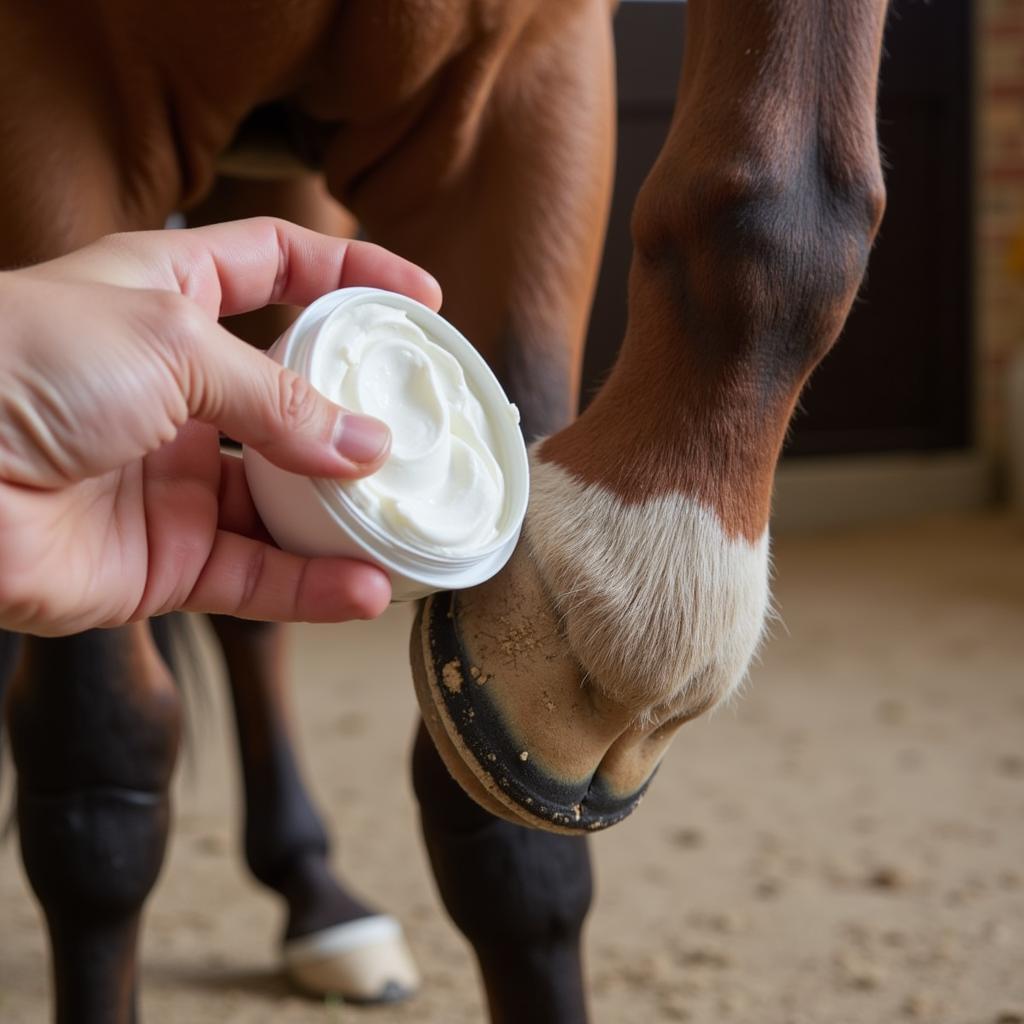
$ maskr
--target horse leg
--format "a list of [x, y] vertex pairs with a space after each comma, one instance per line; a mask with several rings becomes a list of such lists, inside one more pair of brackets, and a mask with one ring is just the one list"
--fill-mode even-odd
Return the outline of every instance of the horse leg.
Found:
[[[549, 829], [587, 831], [612, 825], [636, 808], [677, 728], [735, 693], [759, 644], [769, 605], [769, 511], [775, 466], [801, 386], [835, 340], [853, 301], [885, 203], [875, 130], [875, 96], [886, 0], [840, 4], [828, 19], [815, 18], [810, 0], [751, 5], [740, 0], [691, 0], [678, 103], [668, 139], [635, 204], [627, 332], [612, 374], [579, 419], [532, 448], [530, 499], [521, 541], [508, 566], [484, 585], [453, 595], [430, 595], [423, 613], [417, 688], [426, 724], [450, 770], [479, 799], [513, 820]], [[549, 209], [549, 188], [538, 193], [538, 207]]]
[[581, 930], [591, 902], [592, 882], [587, 838], [536, 831], [499, 819], [477, 805], [449, 775], [422, 723], [413, 750], [413, 784], [420, 804], [423, 835], [434, 875], [447, 912], [471, 944], [478, 959], [493, 1024], [585, 1024], [587, 1018], [581, 948]]
[[180, 702], [175, 683], [156, 650], [146, 623], [114, 630], [93, 631], [61, 639], [24, 638], [23, 656], [9, 693], [7, 717], [17, 778], [17, 817], [23, 859], [28, 878], [44, 912], [50, 935], [58, 1024], [130, 1024], [136, 1020], [136, 949], [142, 909], [162, 864], [169, 825], [169, 785], [179, 743]]
[[[600, 256], [611, 183], [614, 101], [609, 15], [605, 3], [544, 6], [522, 52], [511, 54], [493, 92], [493, 107], [474, 149], [475, 162], [458, 176], [463, 185], [425, 194], [414, 210], [408, 204], [423, 183], [410, 179], [407, 189], [394, 187], [395, 166], [417, 171], [416, 153], [395, 153], [391, 161], [392, 177], [360, 179], [356, 212], [372, 239], [423, 265], [439, 279], [444, 292], [444, 313], [485, 356], [521, 410], [524, 433], [530, 439], [564, 427], [575, 413], [584, 334]], [[500, 818], [476, 805], [452, 778], [421, 723], [413, 754], [413, 776], [427, 851], [445, 907], [477, 954], [493, 1024], [582, 1024], [587, 1020], [580, 934], [593, 895], [587, 839], [536, 832]], [[412, 652], [415, 673], [420, 628], [414, 626]], [[396, 204], [392, 191], [406, 200]]]
[[341, 884], [329, 866], [330, 847], [326, 831], [303, 782], [296, 759], [285, 696], [285, 632], [280, 628], [219, 616], [212, 619], [228, 668], [245, 787], [245, 849], [247, 862], [256, 879], [283, 896], [288, 910], [283, 940], [285, 967], [293, 981], [305, 990], [320, 994], [335, 993], [353, 1001], [393, 1001], [410, 995], [418, 985], [418, 976], [397, 920], [373, 910]]
[[[419, 977], [397, 920], [368, 906], [341, 883], [329, 865], [330, 844], [322, 820], [310, 797], [297, 763], [295, 735], [288, 711], [285, 661], [287, 631], [278, 624], [251, 622], [216, 615], [211, 621], [225, 658], [234, 711], [245, 792], [245, 855], [254, 877], [283, 897], [287, 910], [283, 942], [285, 968], [292, 980], [305, 991], [363, 1002], [393, 1001], [410, 995], [418, 987]], [[220, 178], [209, 196], [188, 214], [190, 223], [208, 223], [260, 214], [280, 216], [338, 236], [353, 234], [356, 227], [350, 216], [324, 192], [318, 178], [307, 176], [287, 181], [263, 181]], [[272, 307], [232, 319], [228, 325], [247, 340], [266, 348], [286, 327], [293, 312], [284, 307]]]

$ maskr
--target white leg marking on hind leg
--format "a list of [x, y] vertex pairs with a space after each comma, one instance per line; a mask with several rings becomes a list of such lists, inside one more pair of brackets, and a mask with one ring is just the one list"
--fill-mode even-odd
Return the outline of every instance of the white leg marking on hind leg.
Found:
[[285, 943], [283, 954], [284, 965], [291, 978], [303, 989], [322, 995], [339, 995], [344, 998], [368, 1001], [393, 997], [397, 993], [411, 993], [419, 986], [419, 975], [407, 946], [400, 923], [389, 915], [374, 915], [338, 925]]
[[286, 942], [284, 949], [284, 960], [290, 964], [345, 953], [364, 946], [389, 942], [401, 936], [402, 930], [398, 921], [389, 915], [375, 915], [344, 923]]

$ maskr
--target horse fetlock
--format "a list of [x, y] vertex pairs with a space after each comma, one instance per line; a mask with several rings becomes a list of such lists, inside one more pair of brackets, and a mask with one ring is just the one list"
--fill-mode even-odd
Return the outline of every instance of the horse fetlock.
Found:
[[638, 726], [657, 725], [669, 718], [692, 718], [725, 699], [740, 682], [759, 643], [768, 604], [768, 532], [753, 542], [726, 534], [715, 512], [683, 494], [667, 493], [632, 504], [598, 484], [583, 484], [557, 465], [535, 459], [527, 537], [530, 554], [553, 605], [568, 648], [583, 669], [589, 688], [626, 710]]
[[676, 727], [727, 697], [741, 680], [760, 639], [768, 601], [767, 537], [754, 543], [728, 537], [708, 510], [675, 494], [632, 506], [598, 486], [581, 484], [562, 469], [535, 458], [530, 510], [523, 542], [504, 571], [485, 585], [457, 595], [436, 595], [426, 603], [412, 640], [414, 674], [427, 726], [450, 770], [476, 800], [506, 818], [564, 832], [602, 828], [628, 815], [636, 807]]
[[283, 892], [298, 878], [304, 878], [314, 871], [322, 871], [329, 852], [329, 843], [322, 824], [310, 805], [297, 802], [279, 807], [271, 803], [266, 821], [247, 816], [244, 843], [246, 863], [255, 879], [267, 887]]

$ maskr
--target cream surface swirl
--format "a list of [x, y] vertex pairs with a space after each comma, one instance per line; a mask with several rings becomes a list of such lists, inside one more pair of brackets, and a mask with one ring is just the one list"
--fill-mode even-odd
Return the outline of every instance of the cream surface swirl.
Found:
[[392, 431], [391, 454], [382, 468], [368, 478], [343, 484], [344, 490], [363, 513], [396, 538], [416, 548], [445, 555], [469, 555], [497, 539], [505, 519], [505, 480], [495, 449], [495, 437], [482, 404], [469, 387], [460, 363], [402, 311], [380, 302], [366, 301], [342, 307], [325, 323], [313, 354], [310, 379], [319, 390], [346, 409], [382, 419]]

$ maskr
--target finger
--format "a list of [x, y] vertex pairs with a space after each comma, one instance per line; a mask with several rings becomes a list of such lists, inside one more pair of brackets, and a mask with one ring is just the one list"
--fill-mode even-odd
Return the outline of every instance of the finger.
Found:
[[319, 477], [356, 478], [374, 471], [385, 461], [390, 449], [390, 432], [385, 424], [374, 418], [347, 412], [320, 394], [309, 382], [233, 336], [188, 302], [175, 297], [175, 305], [164, 302], [155, 314], [161, 322], [149, 330], [172, 367], [192, 417], [217, 426], [225, 434], [260, 451], [268, 460], [293, 473]]
[[331, 622], [374, 618], [386, 608], [390, 600], [390, 584], [385, 573], [370, 564], [342, 558], [310, 559], [284, 552], [267, 544], [221, 530], [217, 534], [209, 557], [185, 605], [186, 610], [229, 615], [247, 619], [281, 621]]
[[279, 219], [263, 217], [194, 229], [192, 240], [208, 255], [216, 273], [221, 293], [220, 316], [242, 313], [278, 302], [305, 305], [334, 288], [363, 285], [401, 292], [437, 308], [441, 293], [436, 281], [421, 268], [372, 243], [333, 238]]
[[222, 453], [218, 502], [218, 528], [268, 543], [274, 543], [254, 505], [245, 475], [242, 459], [234, 455]]
[[414, 264], [372, 243], [330, 237], [277, 218], [260, 217], [172, 232], [145, 232], [116, 236], [108, 243], [133, 262], [134, 272], [146, 276], [136, 286], [176, 290], [193, 299], [214, 316], [234, 315], [278, 303], [305, 305], [332, 289], [351, 286], [371, 286], [405, 294], [437, 310], [442, 298], [437, 280]]

